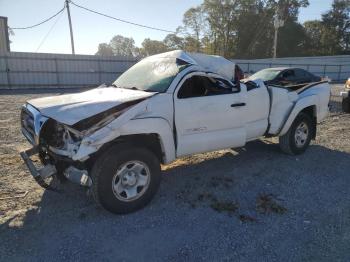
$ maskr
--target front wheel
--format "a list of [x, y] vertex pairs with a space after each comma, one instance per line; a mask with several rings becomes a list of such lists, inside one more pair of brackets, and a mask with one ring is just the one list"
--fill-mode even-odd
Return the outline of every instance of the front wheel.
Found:
[[296, 118], [288, 131], [285, 135], [279, 137], [279, 142], [281, 150], [286, 153], [291, 155], [295, 155], [302, 154], [306, 150], [310, 143], [312, 138], [314, 128], [313, 126], [314, 124], [310, 116], [304, 113], [300, 113]]
[[150, 202], [158, 189], [161, 178], [160, 163], [156, 156], [148, 150], [143, 148], [132, 148], [132, 146], [122, 145], [116, 145], [100, 156], [95, 163], [91, 172], [91, 176], [93, 181], [92, 190], [93, 196], [97, 203], [112, 213], [121, 214], [129, 213], [140, 209]]

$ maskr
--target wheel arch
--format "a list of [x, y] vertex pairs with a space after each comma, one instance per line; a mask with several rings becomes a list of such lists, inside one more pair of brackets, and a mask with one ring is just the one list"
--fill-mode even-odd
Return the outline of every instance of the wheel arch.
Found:
[[308, 96], [298, 101], [294, 106], [289, 115], [289, 116], [284, 124], [281, 129], [279, 136], [286, 134], [297, 116], [302, 112], [310, 116], [313, 121], [313, 140], [316, 136], [316, 131], [317, 121], [318, 109], [317, 107], [318, 101], [316, 96]]
[[97, 151], [90, 155], [90, 159], [95, 159], [99, 155], [106, 151], [109, 147], [117, 143], [124, 144], [130, 144], [136, 146], [147, 148], [155, 154], [161, 163], [166, 164], [172, 162], [175, 158], [175, 147], [173, 133], [168, 121], [162, 118], [144, 118], [142, 119], [137, 119], [131, 120], [117, 130], [117, 136], [101, 146]]
[[91, 161], [101, 155], [112, 147], [118, 144], [145, 148], [151, 151], [158, 159], [163, 164], [165, 159], [164, 152], [159, 135], [155, 133], [148, 133], [146, 134], [140, 134], [124, 135], [120, 136], [109, 142], [105, 144], [95, 153], [90, 157]]

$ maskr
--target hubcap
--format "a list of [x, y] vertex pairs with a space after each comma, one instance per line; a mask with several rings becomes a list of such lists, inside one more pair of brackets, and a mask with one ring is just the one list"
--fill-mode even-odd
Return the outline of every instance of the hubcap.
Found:
[[295, 134], [295, 143], [298, 148], [299, 148], [303, 147], [306, 143], [308, 138], [309, 130], [309, 129], [306, 123], [305, 122], [301, 122], [296, 129]]
[[148, 188], [150, 180], [150, 171], [147, 165], [140, 161], [130, 161], [121, 165], [118, 169], [112, 180], [112, 189], [114, 194], [119, 200], [127, 202], [135, 200], [142, 196]]

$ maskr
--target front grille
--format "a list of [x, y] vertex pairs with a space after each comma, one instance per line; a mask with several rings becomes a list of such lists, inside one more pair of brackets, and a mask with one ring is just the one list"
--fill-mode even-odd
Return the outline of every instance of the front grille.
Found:
[[22, 107], [21, 116], [21, 121], [22, 131], [23, 133], [32, 144], [34, 144], [35, 138], [35, 131], [34, 116], [28, 110], [26, 107]]

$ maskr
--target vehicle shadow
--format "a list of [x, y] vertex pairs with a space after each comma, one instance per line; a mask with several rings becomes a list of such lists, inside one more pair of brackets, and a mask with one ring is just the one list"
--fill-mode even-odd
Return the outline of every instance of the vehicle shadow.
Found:
[[[256, 141], [247, 144], [244, 148], [214, 152], [181, 159], [170, 165], [163, 167], [163, 179], [160, 190], [153, 201], [144, 209], [128, 215], [114, 215], [96, 206], [90, 196], [86, 197], [86, 191], [82, 188], [68, 183], [63, 185], [63, 192], [59, 193], [45, 191], [37, 202], [33, 204], [34, 208], [25, 211], [14, 215], [0, 226], [0, 233], [2, 241], [0, 245], [0, 255], [5, 259], [20, 259], [26, 256], [31, 257], [31, 251], [43, 257], [61, 252], [72, 255], [68, 250], [73, 249], [72, 245], [80, 240], [79, 249], [84, 248], [84, 252], [89, 255], [91, 259], [99, 257], [96, 247], [89, 242], [97, 235], [106, 246], [102, 251], [111, 247], [108, 238], [115, 239], [124, 236], [126, 231], [135, 232], [139, 227], [146, 228], [152, 225], [166, 231], [166, 223], [174, 223], [171, 218], [195, 217], [204, 223], [206, 216], [211, 216], [220, 220], [220, 215], [210, 208], [211, 202], [204, 196], [213, 195], [218, 199], [239, 201], [240, 205], [240, 212], [255, 214], [255, 198], [262, 193], [269, 193], [278, 194], [288, 199], [289, 208], [296, 212], [300, 209], [309, 207], [310, 203], [302, 202], [295, 204], [292, 198], [303, 199], [313, 199], [313, 195], [325, 188], [336, 183], [344, 189], [350, 187], [350, 180], [346, 174], [350, 166], [350, 154], [334, 150], [318, 145], [311, 145], [305, 154], [298, 156], [289, 156], [280, 152], [278, 145], [269, 141]], [[324, 207], [331, 205], [334, 200], [330, 198], [330, 203], [325, 203]], [[328, 192], [336, 195], [338, 189], [334, 185], [334, 192]], [[310, 184], [319, 188], [310, 189]], [[72, 259], [80, 257], [73, 254]], [[338, 192], [339, 198], [344, 197]], [[312, 210], [316, 213], [322, 210]], [[22, 251], [15, 254], [15, 250]]]

